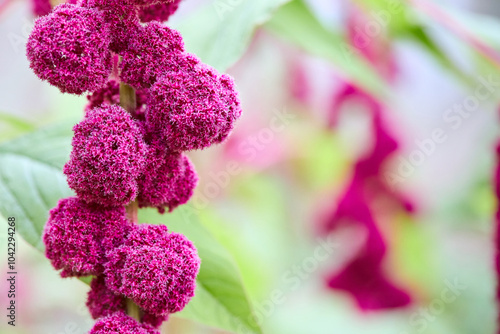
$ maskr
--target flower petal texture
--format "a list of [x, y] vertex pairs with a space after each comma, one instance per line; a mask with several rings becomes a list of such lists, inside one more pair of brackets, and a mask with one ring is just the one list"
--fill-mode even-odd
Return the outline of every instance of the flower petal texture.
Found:
[[180, 205], [186, 203], [191, 197], [198, 182], [198, 177], [193, 165], [187, 156], [181, 153], [173, 152], [172, 154], [159, 145], [151, 145], [146, 158], [147, 163], [144, 172], [138, 181], [139, 187], [138, 201], [140, 207], [157, 207], [161, 213], [165, 212], [165, 208], [171, 211]]
[[126, 218], [124, 207], [105, 208], [84, 202], [74, 197], [59, 200], [58, 205], [50, 211], [49, 217], [43, 233], [43, 241], [46, 247], [46, 255], [56, 270], [63, 269], [60, 275], [64, 277], [73, 276], [97, 275], [102, 273], [104, 269], [103, 265], [107, 260], [106, 253], [121, 245], [125, 237], [133, 226]]
[[70, 4], [62, 4], [54, 8], [51, 13], [36, 20], [34, 28], [27, 41], [27, 56], [31, 67], [38, 77], [57, 87], [64, 93], [81, 94], [86, 91], [92, 91], [104, 86], [112, 70], [111, 59], [111, 53], [109, 49], [110, 39], [109, 27], [100, 11], [92, 8], [86, 8]]
[[215, 69], [199, 63], [192, 70], [174, 71], [168, 71], [152, 86], [150, 93], [150, 109], [146, 116], [148, 130], [155, 134], [171, 151], [186, 151], [205, 148], [213, 144], [222, 142], [229, 134], [233, 127], [234, 122], [241, 114], [240, 103], [232, 79], [226, 75], [219, 75]]
[[[126, 313], [126, 300], [124, 296], [120, 294], [116, 294], [106, 287], [104, 276], [101, 275], [94, 278], [91, 283], [86, 304], [93, 319], [97, 319], [109, 316], [121, 311]], [[168, 316], [157, 316], [147, 312], [143, 312], [141, 323], [147, 324], [155, 328], [159, 328], [162, 323], [168, 319]]]
[[120, 64], [121, 71], [120, 78], [125, 82], [131, 85], [135, 88], [148, 88], [156, 82], [158, 76], [167, 70], [171, 70], [183, 68], [190, 66], [190, 58], [184, 54], [184, 44], [180, 33], [157, 22], [151, 22], [142, 28], [130, 43], [127, 50], [122, 53], [123, 58]]
[[116, 313], [98, 320], [94, 326], [90, 331], [89, 334], [161, 334], [150, 325], [138, 323], [136, 320], [127, 315], [123, 312], [116, 312]]
[[139, 17], [142, 22], [158, 21], [161, 22], [167, 21], [177, 10], [181, 1], [182, 0], [174, 0], [172, 1], [159, 3], [144, 7], [139, 10]]
[[72, 141], [73, 149], [69, 160], [64, 169], [69, 185], [81, 199], [105, 206], [113, 206], [126, 205], [135, 199], [138, 189], [137, 179], [142, 171], [145, 161], [146, 147], [139, 127], [130, 114], [118, 105], [112, 105], [95, 108], [87, 112], [85, 118], [74, 127], [74, 136]]
[[181, 311], [194, 295], [196, 277], [199, 271], [200, 261], [195, 247], [187, 238], [180, 234], [174, 233], [169, 234], [166, 226], [160, 225], [139, 225], [129, 236], [122, 247], [115, 249], [109, 256], [109, 261], [106, 265], [105, 273], [107, 286], [116, 293], [120, 293], [131, 299], [144, 310], [155, 315], [162, 315]]

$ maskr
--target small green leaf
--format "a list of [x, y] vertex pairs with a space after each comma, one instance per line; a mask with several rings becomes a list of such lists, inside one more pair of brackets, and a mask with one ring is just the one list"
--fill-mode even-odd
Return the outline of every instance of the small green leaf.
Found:
[[195, 212], [188, 206], [184, 206], [169, 214], [159, 215], [156, 210], [146, 209], [139, 211], [139, 222], [144, 223], [161, 223], [167, 225], [170, 230], [184, 234], [195, 244], [202, 262], [197, 281], [196, 295], [188, 305], [178, 316], [200, 322], [212, 326], [239, 333], [262, 333], [260, 327], [255, 323], [252, 309], [241, 279], [239, 271], [233, 259], [226, 249], [220, 245], [211, 234], [199, 221]]
[[387, 93], [387, 85], [368, 63], [355, 52], [341, 35], [330, 31], [321, 24], [303, 1], [295, 0], [280, 8], [270, 21], [265, 26], [279, 36], [297, 45], [306, 51], [314, 55], [322, 57], [332, 62], [345, 77], [356, 84], [377, 96], [381, 96]]
[[238, 60], [246, 50], [256, 27], [266, 22], [277, 8], [290, 0], [269, 0], [233, 1], [217, 0], [204, 7], [187, 19], [182, 21], [177, 28], [182, 34], [188, 51], [194, 53], [204, 62], [214, 67], [220, 71], [224, 71]]
[[63, 165], [68, 159], [72, 133], [70, 124], [64, 124], [37, 131], [0, 145], [0, 214], [5, 217], [12, 216], [16, 218], [18, 232], [25, 240], [39, 250], [43, 251], [44, 246], [41, 240], [41, 234], [48, 215], [48, 211], [55, 206], [60, 198], [71, 196], [72, 193], [66, 184], [66, 180], [61, 170]]

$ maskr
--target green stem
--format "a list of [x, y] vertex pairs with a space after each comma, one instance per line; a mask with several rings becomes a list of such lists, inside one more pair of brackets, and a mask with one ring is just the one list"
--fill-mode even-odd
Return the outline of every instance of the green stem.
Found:
[[138, 205], [137, 201], [132, 202], [126, 206], [127, 219], [133, 223], [136, 224], [138, 224]]
[[135, 319], [139, 322], [141, 322], [141, 311], [140, 307], [131, 300], [127, 298], [126, 301], [126, 306], [127, 314], [131, 317]]
[[[132, 114], [136, 111], [136, 94], [134, 88], [124, 83], [120, 83], [120, 105], [127, 111]], [[126, 301], [126, 306], [127, 314], [135, 319], [140, 323], [142, 315], [140, 307], [131, 300], [127, 298]], [[138, 224], [138, 205], [137, 201], [135, 201], [126, 206], [127, 219], [134, 224]]]
[[120, 105], [127, 111], [132, 114], [135, 112], [136, 108], [136, 94], [134, 88], [122, 82], [119, 89], [120, 93]]

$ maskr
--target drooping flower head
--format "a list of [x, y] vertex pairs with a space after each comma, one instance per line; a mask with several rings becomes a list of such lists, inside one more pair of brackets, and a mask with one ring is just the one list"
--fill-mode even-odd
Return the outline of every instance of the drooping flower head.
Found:
[[86, 203], [74, 197], [59, 200], [58, 205], [50, 211], [49, 218], [44, 228], [43, 239], [46, 249], [45, 254], [56, 270], [62, 269], [61, 277], [96, 275], [103, 273], [103, 265], [107, 260], [106, 253], [121, 245], [125, 237], [132, 228], [132, 224], [126, 219], [125, 209], [123, 207], [105, 208]]
[[129, 235], [123, 246], [119, 247], [109, 254], [109, 262], [105, 265], [106, 286], [116, 293], [120, 293], [131, 299], [144, 310], [154, 315], [161, 315], [178, 312], [184, 308], [194, 294], [195, 281], [200, 265], [200, 260], [193, 244], [181, 234], [169, 233], [167, 227], [162, 225], [140, 225]]
[[144, 166], [146, 149], [140, 129], [129, 113], [116, 104], [93, 109], [87, 112], [84, 119], [74, 127], [74, 136], [72, 142], [73, 148], [69, 162], [64, 167], [64, 172], [67, 177], [69, 186], [74, 190], [80, 198], [88, 202], [93, 202], [105, 206], [112, 206], [125, 205], [135, 199], [138, 189], [137, 180]]
[[351, 85], [346, 85], [335, 98], [330, 121], [331, 126], [336, 126], [341, 105], [349, 98], [357, 98], [366, 104], [368, 110], [371, 114], [374, 139], [373, 148], [356, 162], [351, 180], [328, 219], [325, 227], [327, 233], [335, 229], [343, 223], [358, 224], [367, 231], [367, 242], [348, 264], [339, 272], [335, 273], [328, 278], [328, 286], [333, 289], [346, 291], [354, 297], [359, 307], [364, 310], [384, 309], [402, 307], [408, 305], [411, 301], [410, 294], [395, 285], [384, 270], [384, 261], [387, 250], [387, 246], [377, 225], [376, 218], [373, 208], [373, 197], [385, 197], [397, 207], [401, 208], [408, 212], [413, 212], [413, 204], [402, 195], [390, 189], [383, 174], [383, 168], [386, 161], [398, 150], [398, 143], [388, 129], [383, 119], [382, 106], [374, 98]]
[[36, 20], [34, 28], [27, 41], [27, 57], [30, 62], [30, 66], [38, 77], [57, 87], [63, 92], [78, 94], [88, 91], [92, 91], [101, 88], [106, 82], [111, 72], [111, 53], [109, 49], [110, 35], [109, 27], [100, 11], [92, 8], [86, 8], [70, 4], [60, 4], [51, 13]]
[[153, 85], [150, 91], [150, 109], [146, 116], [148, 130], [152, 132], [172, 151], [186, 151], [205, 148], [213, 144], [223, 141], [229, 134], [233, 127], [234, 122], [241, 114], [240, 104], [231, 78], [225, 75], [220, 76], [214, 69], [202, 64], [198, 64], [191, 70], [171, 71], [165, 72], [161, 78]]
[[103, 318], [99, 319], [94, 326], [90, 331], [89, 334], [123, 334], [127, 333], [140, 334], [161, 334], [151, 326], [147, 324], [138, 323], [136, 320], [122, 312], [117, 312], [113, 314]]
[[191, 197], [198, 182], [198, 178], [193, 165], [190, 161], [188, 157], [183, 154], [175, 152], [169, 152], [159, 145], [154, 144], [150, 146], [146, 159], [147, 163], [143, 173], [138, 181], [139, 185], [138, 201], [140, 207], [157, 207], [162, 214], [167, 207], [170, 212], [178, 206], [187, 202]]

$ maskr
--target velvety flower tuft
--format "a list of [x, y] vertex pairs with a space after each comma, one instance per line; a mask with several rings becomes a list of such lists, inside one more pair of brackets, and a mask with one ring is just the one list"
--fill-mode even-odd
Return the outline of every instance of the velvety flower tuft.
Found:
[[90, 331], [89, 334], [161, 334], [150, 325], [138, 323], [136, 320], [122, 312], [116, 312], [116, 313], [98, 320], [94, 326]]
[[142, 314], [141, 322], [150, 326], [157, 329], [158, 328], [166, 321], [170, 318], [168, 314], [162, 315], [155, 315], [148, 312], [144, 312], [143, 316]]
[[128, 0], [83, 0], [82, 6], [99, 9], [104, 17], [109, 26], [111, 38], [110, 46], [110, 50], [116, 53], [120, 53], [127, 49], [131, 40], [135, 39], [140, 30], [140, 25], [137, 14], [137, 7], [133, 5], [132, 1]]
[[220, 76], [221, 92], [221, 98], [223, 102], [227, 106], [228, 110], [226, 121], [226, 125], [221, 131], [219, 136], [216, 140], [216, 143], [220, 143], [224, 141], [232, 130], [236, 121], [241, 115], [242, 112], [241, 105], [235, 85], [233, 79], [229, 76], [225, 74]]
[[121, 71], [120, 78], [125, 82], [136, 88], [148, 88], [156, 82], [158, 76], [168, 70], [178, 70], [192, 66], [193, 57], [188, 57], [183, 53], [184, 47], [181, 35], [176, 31], [157, 22], [150, 22], [146, 26], [142, 27], [139, 32], [130, 43], [127, 50], [122, 53], [123, 58], [120, 64]]
[[[112, 315], [113, 314], [120, 311], [126, 312], [126, 300], [124, 296], [120, 294], [116, 294], [107, 288], [104, 277], [102, 275], [94, 278], [91, 283], [86, 304], [93, 319], [97, 319]], [[143, 311], [141, 322], [156, 328], [160, 327], [161, 324], [168, 319], [168, 316], [157, 316]]]
[[146, 116], [148, 130], [156, 134], [161, 141], [172, 151], [185, 151], [206, 148], [212, 144], [221, 142], [227, 137], [233, 127], [233, 123], [241, 114], [240, 104], [231, 78], [225, 75], [221, 76], [213, 69], [205, 65], [200, 64], [192, 70], [166, 72], [150, 90], [150, 109]]
[[107, 260], [106, 253], [121, 245], [125, 237], [130, 231], [133, 225], [127, 220], [124, 207], [106, 208], [86, 203], [74, 197], [59, 200], [58, 205], [50, 211], [49, 218], [44, 229], [43, 240], [46, 247], [46, 255], [56, 270], [63, 269], [60, 275], [64, 277], [73, 276], [97, 275], [103, 273], [103, 264]]
[[192, 243], [182, 235], [175, 233], [168, 234], [166, 226], [142, 225], [132, 232], [124, 245], [109, 253], [109, 261], [106, 265], [105, 273], [107, 286], [116, 293], [120, 293], [131, 299], [144, 310], [155, 315], [162, 315], [177, 312], [183, 309], [194, 295], [195, 285], [195, 280], [199, 270], [200, 262], [196, 249]]
[[101, 88], [106, 82], [112, 70], [111, 59], [111, 52], [109, 51], [110, 37], [109, 27], [100, 11], [92, 8], [86, 8], [70, 4], [62, 4], [54, 8], [51, 13], [36, 20], [34, 28], [27, 42], [27, 57], [30, 62], [30, 66], [38, 77], [57, 87], [63, 92], [75, 94], [80, 94], [86, 91], [91, 91]]
[[160, 4], [155, 4], [145, 7], [139, 9], [139, 17], [142, 22], [158, 21], [160, 22], [167, 21], [172, 14], [174, 14], [177, 10], [181, 1], [182, 0], [172, 0], [174, 1], [159, 3]]
[[171, 211], [180, 205], [185, 204], [192, 196], [198, 181], [197, 175], [193, 165], [187, 156], [176, 152], [170, 153], [158, 145], [151, 145], [146, 158], [147, 163], [143, 173], [139, 179], [139, 191], [137, 199], [140, 207], [157, 207], [161, 213], [164, 213], [166, 208]]
[[107, 288], [105, 283], [104, 276], [101, 275], [94, 278], [91, 282], [86, 304], [93, 319], [97, 319], [111, 315], [119, 311], [126, 311], [125, 299], [122, 295], [116, 294]]
[[74, 190], [80, 198], [88, 202], [94, 202], [104, 206], [111, 206], [126, 205], [136, 198], [138, 187], [137, 180], [145, 163], [146, 148], [139, 127], [128, 112], [119, 106], [113, 105], [93, 109], [87, 112], [85, 118], [74, 127], [74, 136], [72, 142], [73, 148], [70, 159], [64, 167], [64, 172], [67, 176], [69, 186]]

